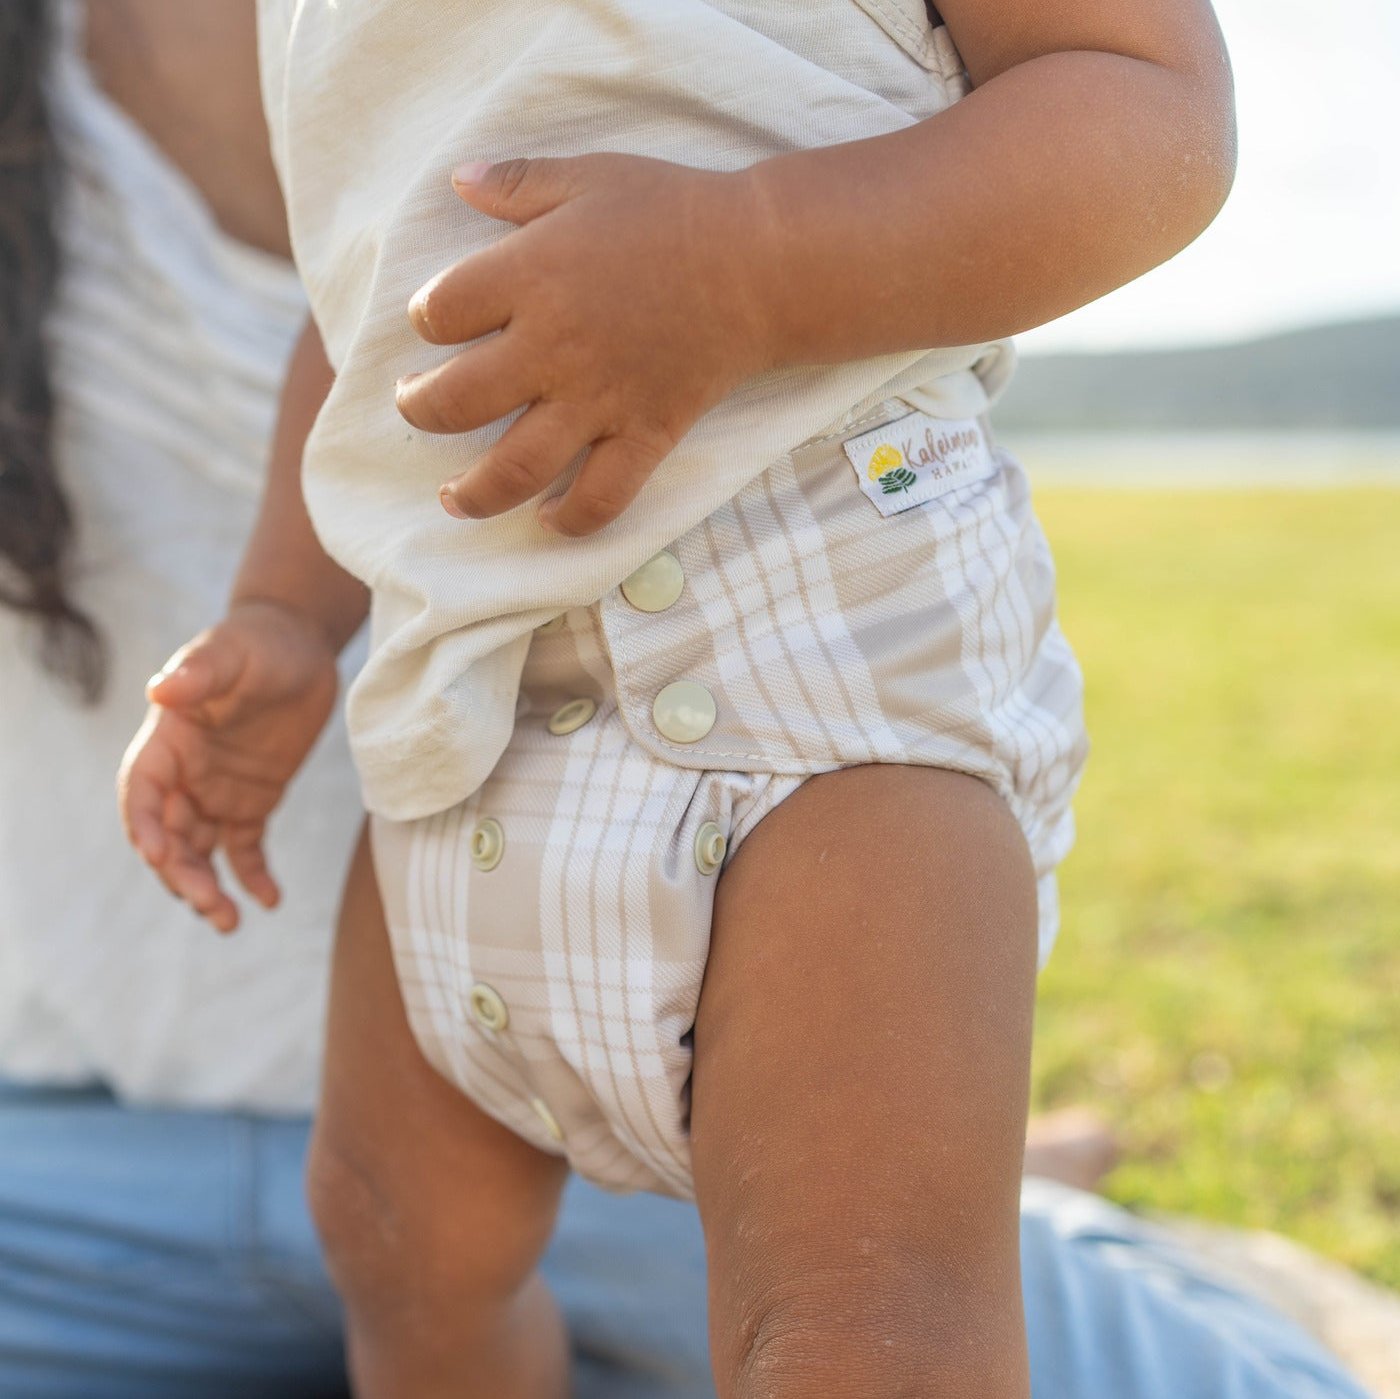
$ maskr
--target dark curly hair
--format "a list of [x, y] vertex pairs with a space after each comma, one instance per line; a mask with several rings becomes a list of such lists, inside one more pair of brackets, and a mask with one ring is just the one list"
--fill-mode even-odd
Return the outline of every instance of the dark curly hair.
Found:
[[74, 603], [68, 593], [68, 562], [73, 529], [71, 509], [56, 473], [50, 445], [53, 401], [43, 330], [57, 279], [59, 257], [55, 224], [58, 199], [59, 160], [42, 86], [54, 33], [47, 0], [4, 0], [0, 5], [0, 603], [36, 620], [42, 663], [90, 703], [100, 695], [105, 671], [102, 641], [93, 623]]

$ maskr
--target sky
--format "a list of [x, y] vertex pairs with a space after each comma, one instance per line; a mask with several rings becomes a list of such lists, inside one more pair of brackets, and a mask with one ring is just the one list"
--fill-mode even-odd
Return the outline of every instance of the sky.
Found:
[[1212, 226], [1176, 258], [1098, 302], [1018, 338], [1022, 351], [1091, 350], [1240, 339], [1291, 327], [1400, 311], [1400, 0], [1214, 0], [1235, 72], [1239, 133], [1238, 173], [1230, 201]]

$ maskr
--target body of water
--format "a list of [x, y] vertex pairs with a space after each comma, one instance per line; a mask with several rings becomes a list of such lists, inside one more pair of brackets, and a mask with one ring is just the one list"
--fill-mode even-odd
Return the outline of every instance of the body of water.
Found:
[[1241, 431], [1201, 433], [1002, 433], [998, 439], [1023, 462], [1034, 482], [1132, 488], [1190, 487], [1327, 487], [1373, 485], [1400, 486], [1400, 432], [1342, 433]]

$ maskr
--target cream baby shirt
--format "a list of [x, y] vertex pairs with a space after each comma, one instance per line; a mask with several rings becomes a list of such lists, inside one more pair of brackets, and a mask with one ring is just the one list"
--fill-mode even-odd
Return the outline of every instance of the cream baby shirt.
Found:
[[448, 175], [460, 161], [621, 151], [719, 171], [742, 168], [785, 151], [829, 145], [900, 129], [940, 112], [967, 89], [946, 29], [932, 27], [922, 0], [423, 0], [259, 0], [264, 98], [298, 266], [337, 378], [306, 447], [303, 484], [313, 523], [328, 553], [372, 588], [370, 658], [348, 694], [348, 723], [367, 808], [390, 819], [410, 820], [451, 807], [475, 790], [495, 765], [513, 729], [522, 664], [534, 629], [567, 608], [594, 602], [797, 445], [880, 400], [971, 367], [956, 416], [979, 414], [1010, 371], [1006, 344], [898, 353], [834, 365], [788, 367], [750, 379], [695, 423], [619, 519], [586, 539], [559, 538], [538, 526], [530, 503], [489, 520], [455, 521], [440, 508], [437, 489], [497, 442], [516, 415], [454, 438], [418, 434], [397, 415], [392, 388], [399, 375], [432, 367], [454, 351], [422, 344], [406, 320], [409, 296], [434, 273], [513, 230], [456, 199]]

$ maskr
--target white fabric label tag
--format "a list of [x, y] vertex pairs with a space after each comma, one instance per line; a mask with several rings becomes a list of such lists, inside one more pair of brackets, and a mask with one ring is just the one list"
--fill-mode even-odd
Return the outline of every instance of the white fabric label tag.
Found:
[[958, 419], [936, 418], [921, 410], [915, 411], [843, 442], [843, 448], [855, 471], [862, 491], [871, 499], [884, 517], [899, 513], [992, 473], [997, 464], [981, 425], [976, 418]]

